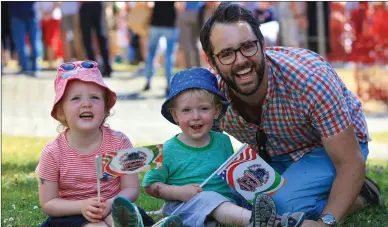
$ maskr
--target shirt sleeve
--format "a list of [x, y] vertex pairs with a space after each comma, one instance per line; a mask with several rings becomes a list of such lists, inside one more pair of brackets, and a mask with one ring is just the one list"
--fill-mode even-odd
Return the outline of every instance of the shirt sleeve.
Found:
[[119, 149], [120, 150], [131, 148], [133, 147], [133, 146], [129, 138], [123, 133], [122, 132], [121, 140], [120, 144]]
[[322, 138], [326, 138], [337, 134], [346, 129], [351, 123], [351, 119], [342, 89], [341, 84], [336, 73], [332, 67], [325, 67], [316, 71], [309, 79], [306, 84], [302, 99], [302, 109], [311, 125], [319, 132]]
[[58, 161], [55, 157], [54, 151], [47, 146], [46, 146], [42, 152], [41, 155], [38, 165], [35, 171], [39, 178], [42, 178], [50, 181], [57, 182], [59, 181], [59, 166]]

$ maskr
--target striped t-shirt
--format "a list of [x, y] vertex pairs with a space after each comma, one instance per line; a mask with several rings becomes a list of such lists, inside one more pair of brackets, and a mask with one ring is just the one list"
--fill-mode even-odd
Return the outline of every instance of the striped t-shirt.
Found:
[[[70, 147], [66, 139], [64, 132], [57, 136], [55, 140], [48, 143], [42, 152], [39, 163], [36, 169], [36, 174], [41, 178], [51, 181], [58, 182], [58, 189], [59, 197], [68, 200], [80, 200], [98, 196], [97, 195], [97, 180], [95, 166], [95, 159], [96, 155], [100, 155], [106, 152], [111, 152], [129, 148], [132, 147], [130, 140], [122, 133], [111, 129], [107, 127], [102, 127], [103, 137], [102, 142], [98, 150], [89, 154], [81, 154]], [[114, 177], [116, 178], [111, 178], [106, 181], [101, 181], [101, 197], [108, 199], [117, 195], [120, 191], [120, 177]]]

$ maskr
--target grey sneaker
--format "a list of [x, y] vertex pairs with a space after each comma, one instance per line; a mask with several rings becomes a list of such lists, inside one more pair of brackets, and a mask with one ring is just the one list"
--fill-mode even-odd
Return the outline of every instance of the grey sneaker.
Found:
[[303, 212], [296, 212], [294, 213], [286, 213], [282, 215], [280, 221], [277, 226], [278, 227], [300, 227], [304, 221], [305, 219], [305, 213]]
[[114, 223], [114, 227], [142, 227], [144, 226], [142, 220], [141, 215], [138, 210], [135, 204], [134, 204], [126, 198], [122, 197], [117, 197], [113, 200], [112, 207], [112, 216]]
[[260, 194], [255, 197], [252, 212], [252, 216], [250, 222], [249, 227], [274, 227], [276, 218], [276, 206], [274, 202], [271, 197], [265, 194]]
[[373, 181], [370, 178], [366, 177], [359, 196], [364, 200], [365, 204], [367, 204], [373, 206], [380, 206], [382, 203], [381, 194], [379, 186]]

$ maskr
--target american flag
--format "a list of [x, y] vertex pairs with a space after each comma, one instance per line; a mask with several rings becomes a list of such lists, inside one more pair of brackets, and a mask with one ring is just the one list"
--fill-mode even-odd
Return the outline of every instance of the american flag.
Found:
[[232, 188], [236, 189], [235, 184], [233, 178], [233, 173], [234, 169], [242, 163], [257, 159], [257, 155], [255, 151], [249, 147], [246, 147], [237, 157], [232, 160], [230, 164], [226, 166], [224, 170], [219, 174], [223, 180], [224, 179]]
[[285, 182], [284, 178], [279, 174], [267, 163], [252, 149], [246, 145], [245, 145], [223, 164], [216, 172], [224, 180], [233, 188], [249, 201], [252, 201], [257, 193], [265, 193], [270, 195], [275, 193]]

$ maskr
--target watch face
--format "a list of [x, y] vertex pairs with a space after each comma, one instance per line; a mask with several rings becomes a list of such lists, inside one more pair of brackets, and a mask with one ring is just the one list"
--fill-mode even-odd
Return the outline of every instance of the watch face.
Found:
[[331, 226], [335, 226], [336, 224], [336, 220], [334, 216], [330, 214], [325, 214], [321, 216], [321, 219], [324, 224]]

